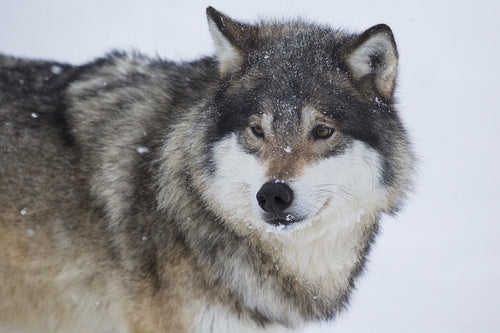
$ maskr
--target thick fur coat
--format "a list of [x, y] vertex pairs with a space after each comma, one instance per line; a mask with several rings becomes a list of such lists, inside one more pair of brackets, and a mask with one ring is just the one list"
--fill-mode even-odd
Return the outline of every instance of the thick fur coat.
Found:
[[391, 30], [382, 24], [357, 35], [299, 21], [243, 24], [209, 8], [206, 12], [218, 55], [183, 64], [116, 52], [83, 67], [0, 56], [0, 332], [274, 332], [299, 328], [310, 322], [332, 319], [345, 305], [377, 232], [380, 215], [396, 213], [409, 189], [413, 159], [408, 139], [394, 105], [394, 89], [397, 70], [397, 50]]

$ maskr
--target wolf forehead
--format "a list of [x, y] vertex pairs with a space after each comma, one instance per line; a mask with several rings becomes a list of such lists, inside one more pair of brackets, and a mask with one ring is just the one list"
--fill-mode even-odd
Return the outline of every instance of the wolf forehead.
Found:
[[269, 86], [279, 93], [281, 87], [286, 96], [293, 92], [297, 96], [334, 84], [340, 88], [352, 88], [352, 78], [361, 79], [370, 74], [385, 74], [379, 76], [386, 81], [388, 87], [378, 87], [380, 92], [388, 98], [392, 97], [392, 89], [397, 63], [397, 53], [395, 43], [390, 28], [383, 24], [373, 27], [360, 35], [345, 33], [327, 26], [323, 26], [301, 20], [285, 21], [262, 21], [257, 24], [248, 24], [235, 21], [211, 8], [207, 10], [210, 29], [216, 48], [221, 74], [227, 78], [237, 73], [244, 73], [246, 79], [259, 82], [269, 81], [277, 84]]
[[[233, 78], [232, 85], [227, 86], [230, 91], [247, 91], [257, 97], [264, 94], [273, 99], [281, 102], [276, 107], [292, 105], [298, 107], [302, 104], [319, 100], [325, 92], [335, 95], [342, 91], [352, 88], [345, 71], [342, 71], [342, 61], [339, 55], [342, 46], [348, 41], [349, 37], [329, 28], [310, 24], [300, 21], [292, 22], [262, 22], [252, 27], [255, 31], [252, 42], [247, 46], [238, 51], [235, 57], [240, 64], [238, 70], [241, 75]], [[245, 38], [252, 38], [251, 34]]]
[[300, 124], [303, 111], [311, 108], [335, 121], [343, 133], [367, 142], [375, 148], [379, 148], [381, 141], [378, 135], [381, 126], [399, 127], [399, 121], [393, 109], [393, 93], [397, 68], [397, 50], [391, 30], [385, 25], [375, 26], [361, 34], [348, 34], [338, 30], [302, 21], [270, 22], [265, 21], [252, 25], [235, 21], [209, 7], [207, 11], [211, 33], [214, 39], [222, 82], [212, 105], [218, 112], [218, 137], [226, 135], [231, 130], [241, 130], [248, 126], [252, 115], [270, 114], [275, 119], [292, 127]]

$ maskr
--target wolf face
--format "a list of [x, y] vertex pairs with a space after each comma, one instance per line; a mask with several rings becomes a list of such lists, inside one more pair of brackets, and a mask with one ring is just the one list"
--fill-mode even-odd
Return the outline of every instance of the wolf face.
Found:
[[236, 221], [246, 221], [250, 228], [266, 226], [271, 229], [291, 231], [314, 223], [325, 215], [355, 215], [364, 212], [376, 215], [382, 211], [390, 212], [397, 207], [394, 192], [403, 192], [406, 185], [398, 175], [403, 173], [402, 166], [391, 163], [395, 158], [410, 159], [404, 156], [395, 156], [406, 148], [395, 145], [388, 133], [399, 135], [404, 132], [393, 108], [392, 97], [397, 65], [397, 54], [392, 34], [387, 26], [377, 26], [357, 37], [351, 37], [329, 29], [300, 23], [250, 26], [235, 22], [219, 13], [209, 11], [209, 20], [212, 34], [216, 43], [223, 82], [212, 104], [213, 112], [217, 118], [216, 125], [213, 129], [211, 158], [215, 175], [211, 179], [207, 199], [223, 216], [231, 216]]
[[[361, 141], [344, 138], [340, 131], [334, 130], [334, 126], [328, 127], [313, 116], [317, 114], [322, 119], [317, 111], [305, 111], [303, 122], [296, 133], [273, 131], [270, 116], [264, 117], [262, 125], [250, 125], [240, 134], [232, 134], [219, 142], [214, 148], [214, 159], [217, 163], [213, 185], [214, 197], [220, 199], [219, 203], [226, 214], [239, 214], [234, 219], [246, 221], [256, 227], [264, 222], [279, 229], [291, 230], [309, 224], [323, 213], [342, 213], [349, 209], [353, 213], [360, 210], [373, 211], [376, 205], [386, 205], [385, 198], [387, 193], [382, 183], [382, 158], [378, 152]], [[259, 133], [268, 133], [267, 137], [256, 133], [256, 126], [260, 129]]]

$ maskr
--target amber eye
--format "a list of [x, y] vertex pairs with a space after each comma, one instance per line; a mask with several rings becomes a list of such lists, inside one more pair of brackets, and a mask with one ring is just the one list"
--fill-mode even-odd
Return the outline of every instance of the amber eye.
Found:
[[264, 131], [261, 126], [257, 125], [253, 126], [251, 126], [252, 133], [257, 137], [262, 138], [264, 138]]
[[334, 129], [331, 128], [324, 125], [317, 125], [313, 132], [314, 136], [319, 139], [326, 139], [330, 137], [331, 137], [334, 132]]

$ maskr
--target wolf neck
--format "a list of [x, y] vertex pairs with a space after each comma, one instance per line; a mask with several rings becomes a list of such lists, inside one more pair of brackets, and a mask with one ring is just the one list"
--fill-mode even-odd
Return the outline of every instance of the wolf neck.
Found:
[[264, 282], [245, 257], [241, 256], [238, 270], [228, 270], [242, 276], [228, 276], [223, 274], [222, 279], [231, 289], [244, 296], [243, 303], [252, 309], [256, 309], [273, 321], [277, 321], [291, 327], [300, 326], [302, 322], [334, 317], [344, 306], [356, 279], [362, 270], [370, 245], [378, 229], [378, 216], [356, 212], [342, 216], [324, 215], [307, 228], [289, 233], [266, 232], [263, 238], [253, 240], [255, 244], [261, 243], [260, 257], [266, 257], [269, 261], [266, 266], [269, 274]]
[[[218, 252], [219, 258], [213, 260], [218, 268], [217, 274], [224, 285], [237, 295], [242, 295], [240, 300], [245, 307], [259, 313], [271, 323], [277, 322], [289, 327], [297, 327], [306, 321], [332, 318], [343, 308], [356, 279], [363, 267], [367, 253], [378, 228], [378, 215], [353, 212], [340, 216], [325, 214], [304, 229], [289, 233], [260, 232], [242, 237], [236, 242], [225, 242], [226, 249]], [[263, 280], [262, 271], [267, 272]], [[238, 242], [238, 247], [232, 247]]]
[[[265, 333], [276, 332], [292, 332], [284, 327], [295, 328], [301, 327], [305, 321], [321, 318], [331, 318], [342, 309], [353, 286], [353, 282], [361, 270], [372, 239], [377, 231], [379, 217], [359, 214], [340, 220], [332, 220], [330, 215], [320, 219], [305, 232], [285, 233], [268, 233], [268, 246], [278, 259], [274, 266], [276, 280], [286, 276], [288, 281], [278, 284], [284, 286], [283, 290], [287, 296], [259, 281], [251, 269], [244, 268], [239, 270], [248, 273], [247, 280], [256, 282], [253, 291], [247, 293], [246, 305], [270, 318], [270, 324], [260, 327], [254, 327], [246, 321], [245, 316], [237, 316], [223, 307], [211, 305], [202, 309], [197, 319], [200, 331], [205, 332], [207, 327], [216, 327], [218, 332], [259, 332]], [[296, 298], [296, 307], [286, 309], [284, 298]], [[276, 309], [283, 311], [274, 313]]]

